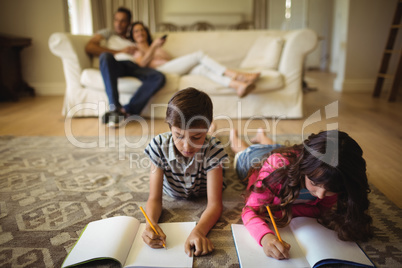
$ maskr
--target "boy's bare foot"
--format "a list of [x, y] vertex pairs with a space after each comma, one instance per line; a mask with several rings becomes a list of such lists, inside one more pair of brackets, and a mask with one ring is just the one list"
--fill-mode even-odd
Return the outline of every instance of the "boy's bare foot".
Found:
[[247, 149], [248, 146], [246, 142], [241, 139], [238, 138], [237, 131], [233, 129], [230, 132], [230, 140], [231, 148], [234, 153], [237, 153], [242, 151], [246, 149]]
[[256, 136], [253, 139], [249, 140], [253, 143], [263, 144], [268, 145], [273, 144], [273, 140], [266, 136], [264, 130], [261, 128], [260, 127], [257, 131], [257, 132]]
[[239, 98], [242, 98], [248, 95], [251, 91], [255, 89], [255, 84], [242, 82], [236, 80], [232, 80], [229, 85], [231, 87], [235, 89], [237, 94]]

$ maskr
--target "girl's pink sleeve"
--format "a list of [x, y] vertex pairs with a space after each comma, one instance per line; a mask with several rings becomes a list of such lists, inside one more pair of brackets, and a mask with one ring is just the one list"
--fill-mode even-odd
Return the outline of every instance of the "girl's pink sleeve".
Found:
[[[273, 203], [277, 204], [280, 201], [276, 198], [272, 198], [272, 193], [267, 189], [265, 192], [261, 193], [252, 192], [248, 198], [245, 206], [242, 213], [242, 219], [245, 226], [253, 238], [261, 245], [261, 240], [263, 236], [269, 233], [275, 234], [268, 226], [266, 222], [257, 215], [251, 208], [258, 210], [261, 205], [264, 205], [263, 200], [273, 200], [272, 204]], [[289, 162], [279, 154], [272, 154], [263, 165], [259, 172], [256, 172], [250, 176], [249, 187], [256, 181], [256, 186], [260, 186], [262, 180], [275, 170], [283, 166]]]
[[319, 216], [320, 212], [319, 208], [315, 205], [309, 204], [294, 204], [292, 207], [292, 216], [295, 217], [305, 217], [316, 218]]
[[[284, 166], [285, 165], [289, 164], [288, 160], [278, 153], [275, 153], [268, 157], [268, 158], [264, 163], [259, 172], [255, 171], [249, 178], [247, 189], [257, 181], [261, 181], [271, 173], [277, 169]], [[262, 184], [257, 182], [257, 186], [259, 186]]]
[[253, 208], [258, 210], [260, 205], [259, 198], [266, 198], [267, 193], [252, 193], [249, 197], [245, 207], [243, 208], [242, 217], [243, 222], [246, 228], [253, 238], [261, 245], [261, 240], [263, 236], [269, 233], [275, 233], [270, 229], [265, 221], [259, 217], [257, 215], [252, 209]]
[[338, 196], [336, 193], [335, 195], [326, 197], [318, 202], [318, 206], [321, 212], [323, 212], [331, 208], [337, 203]]
[[328, 196], [321, 200], [317, 198], [315, 201], [304, 204], [296, 204], [292, 206], [292, 211], [293, 217], [297, 217], [302, 216], [307, 217], [318, 218], [321, 214], [330, 209], [336, 204], [337, 200], [337, 195], [332, 195], [334, 196]]

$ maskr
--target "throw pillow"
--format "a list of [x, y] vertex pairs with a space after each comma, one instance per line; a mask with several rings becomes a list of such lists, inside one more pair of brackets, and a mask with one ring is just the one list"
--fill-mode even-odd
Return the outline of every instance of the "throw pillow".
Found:
[[256, 68], [273, 69], [277, 69], [279, 64], [280, 59], [284, 42], [284, 41], [281, 37], [277, 37], [269, 36], [264, 35], [257, 38], [256, 40], [248, 52], [248, 53], [240, 65], [241, 68]]

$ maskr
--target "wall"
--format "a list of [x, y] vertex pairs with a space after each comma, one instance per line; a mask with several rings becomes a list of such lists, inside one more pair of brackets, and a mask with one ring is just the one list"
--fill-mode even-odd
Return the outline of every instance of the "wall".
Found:
[[[332, 48], [330, 70], [338, 74], [334, 85], [337, 90], [350, 91], [358, 90], [372, 92], [393, 14], [397, 0], [389, 0], [385, 1], [377, 0], [334, 0], [334, 25], [332, 39]], [[34, 87], [38, 95], [64, 95], [65, 83], [61, 60], [49, 52], [48, 43], [49, 36], [54, 32], [65, 31], [68, 27], [65, 16], [65, 0], [0, 0], [0, 33], [10, 34], [33, 38], [32, 46], [22, 50], [22, 70], [25, 80]], [[311, 16], [317, 11], [311, 11], [308, 17], [311, 24]], [[309, 0], [311, 5], [315, 0]], [[277, 0], [270, 0], [274, 4]]]
[[[388, 35], [391, 22], [396, 6], [397, 0], [389, 0], [385, 1], [375, 0], [335, 0], [337, 8], [335, 8], [335, 18], [334, 39], [332, 57], [331, 71], [338, 74], [334, 84], [334, 88], [339, 91], [349, 92], [354, 91], [373, 92], [375, 81], [379, 68]], [[398, 39], [402, 36], [399, 32]]]
[[35, 89], [36, 95], [59, 95], [64, 94], [65, 86], [65, 82], [62, 66], [60, 59], [52, 54], [48, 47], [48, 41], [49, 37], [53, 32], [66, 30], [66, 23], [64, 13], [64, 0], [0, 0], [0, 33], [32, 38], [32, 46], [25, 48], [21, 51], [22, 74], [26, 82]]
[[315, 31], [319, 37], [319, 42], [316, 49], [306, 57], [306, 68], [328, 70], [329, 58], [329, 53], [331, 45], [332, 25], [332, 18], [333, 0], [299, 0], [291, 2], [291, 18], [288, 20], [285, 19], [285, 0], [270, 0], [268, 8], [268, 29], [277, 29], [290, 30], [304, 28], [309, 28]]
[[307, 6], [308, 4], [306, 19], [307, 17], [306, 27], [316, 31], [319, 37], [319, 42], [317, 47], [315, 51], [308, 55], [306, 63], [306, 67], [317, 68], [323, 71], [328, 71], [329, 67], [331, 46], [332, 38], [332, 31], [333, 19], [332, 15], [333, 5], [333, 0], [327, 0], [324, 1], [320, 0], [308, 0]]
[[334, 17], [332, 46], [331, 61], [330, 68], [331, 72], [337, 73], [337, 76], [334, 82], [334, 88], [339, 91], [342, 90], [345, 72], [346, 50], [347, 38], [348, 30], [349, 8], [349, 0], [335, 0], [334, 9]]
[[158, 22], [167, 22], [186, 27], [198, 21], [207, 21], [213, 24], [218, 29], [227, 29], [231, 25], [239, 23], [243, 21], [252, 21], [253, 4], [252, 0], [201, 0], [158, 0], [158, 9], [159, 13]]

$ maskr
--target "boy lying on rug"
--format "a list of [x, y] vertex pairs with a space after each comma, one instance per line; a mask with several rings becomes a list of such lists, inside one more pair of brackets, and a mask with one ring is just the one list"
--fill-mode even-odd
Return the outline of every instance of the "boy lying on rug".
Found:
[[162, 211], [162, 192], [176, 198], [187, 198], [203, 196], [207, 196], [208, 204], [198, 223], [189, 236], [185, 244], [185, 252], [190, 256], [191, 248], [195, 248], [194, 256], [204, 255], [213, 251], [214, 247], [212, 243], [206, 236], [220, 217], [223, 208], [222, 201], [223, 180], [222, 163], [227, 156], [219, 140], [207, 134], [213, 120], [213, 106], [210, 97], [203, 92], [193, 88], [188, 88], [177, 92], [169, 101], [165, 121], [169, 125], [171, 132], [164, 133], [155, 137], [144, 151], [151, 158], [150, 185], [150, 191], [146, 206], [146, 212], [151, 222], [156, 229], [159, 235], [156, 234], [148, 223], [142, 235], [143, 241], [153, 248], [162, 248], [166, 241], [166, 236], [157, 223]]

